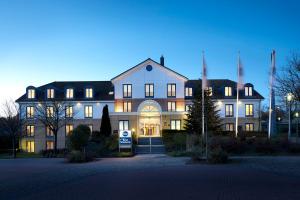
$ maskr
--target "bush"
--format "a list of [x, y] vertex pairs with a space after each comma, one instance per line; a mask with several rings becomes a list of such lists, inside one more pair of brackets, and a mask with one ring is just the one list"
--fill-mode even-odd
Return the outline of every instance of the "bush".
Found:
[[187, 135], [185, 131], [179, 130], [163, 130], [162, 134], [163, 138], [163, 141], [167, 152], [178, 151], [185, 151], [186, 149], [186, 145]]
[[288, 152], [291, 153], [300, 153], [300, 144], [289, 144], [288, 148]]
[[92, 161], [96, 158], [91, 154], [87, 153], [85, 153], [77, 150], [73, 150], [75, 151], [71, 151], [68, 155], [67, 158], [67, 162], [74, 163], [80, 163]]
[[91, 132], [89, 127], [85, 125], [78, 125], [73, 131], [69, 138], [70, 146], [71, 149], [73, 150], [77, 150], [82, 151], [83, 149], [88, 143], [90, 136]]
[[209, 152], [208, 161], [209, 163], [214, 164], [223, 164], [228, 162], [228, 155], [226, 151], [224, 151], [221, 147], [217, 147], [213, 149]]
[[68, 150], [66, 149], [57, 149], [56, 153], [55, 150], [51, 149], [49, 150], [43, 150], [39, 153], [44, 157], [48, 158], [57, 157], [65, 157], [66, 154], [67, 156]]

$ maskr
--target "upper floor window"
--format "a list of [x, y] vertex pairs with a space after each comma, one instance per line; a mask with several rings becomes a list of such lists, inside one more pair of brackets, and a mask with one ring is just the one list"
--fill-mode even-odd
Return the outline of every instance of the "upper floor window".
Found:
[[53, 106], [47, 106], [46, 111], [47, 117], [50, 117], [48, 118], [53, 117], [54, 113], [54, 109]]
[[253, 104], [245, 104], [245, 113], [246, 117], [250, 117], [253, 116]]
[[46, 126], [46, 136], [49, 137], [53, 137], [54, 135], [53, 130], [48, 126]]
[[193, 95], [193, 88], [189, 87], [186, 87], [185, 90], [185, 96], [188, 97], [192, 97]]
[[85, 118], [92, 118], [93, 116], [93, 106], [85, 106]]
[[207, 91], [209, 96], [212, 96], [213, 94], [213, 92], [212, 87], [207, 87]]
[[232, 96], [232, 87], [225, 87], [225, 96]]
[[180, 130], [181, 128], [181, 120], [171, 120], [171, 130]]
[[225, 116], [228, 117], [233, 117], [233, 104], [226, 104], [225, 107]]
[[68, 118], [72, 118], [73, 116], [73, 106], [66, 106], [65, 111], [65, 117]]
[[54, 98], [54, 89], [47, 89], [47, 98], [50, 99]]
[[145, 97], [154, 97], [154, 84], [145, 84]]
[[170, 97], [176, 97], [176, 84], [167, 84], [167, 96]]
[[176, 102], [168, 102], [168, 111], [176, 111]]
[[74, 89], [70, 88], [66, 89], [66, 97], [67, 99], [71, 99], [74, 98]]
[[245, 86], [245, 96], [252, 96], [253, 92], [253, 91], [252, 87], [247, 86], [246, 88]]
[[34, 135], [35, 129], [34, 125], [27, 125], [26, 130], [26, 135], [29, 137], [33, 137]]
[[131, 98], [132, 96], [132, 85], [130, 84], [123, 84], [123, 97], [126, 98]]
[[28, 89], [27, 92], [27, 98], [30, 99], [34, 99], [35, 97], [35, 89]]
[[93, 98], [93, 88], [86, 88], [85, 91], [85, 97], [88, 98]]
[[29, 118], [33, 118], [34, 116], [34, 107], [33, 106], [30, 106], [26, 107], [26, 117]]
[[66, 124], [65, 130], [66, 136], [68, 136], [72, 133], [70, 132], [73, 131], [73, 124]]
[[185, 107], [185, 111], [190, 112], [192, 107], [192, 105], [190, 104], [186, 104]]
[[130, 101], [126, 101], [124, 102], [123, 103], [123, 112], [131, 112], [132, 108], [132, 103]]

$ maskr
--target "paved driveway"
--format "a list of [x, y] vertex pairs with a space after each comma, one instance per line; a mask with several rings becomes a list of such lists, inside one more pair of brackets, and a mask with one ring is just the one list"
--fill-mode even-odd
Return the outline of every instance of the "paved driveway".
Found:
[[65, 164], [62, 159], [32, 159], [0, 160], [0, 199], [8, 200], [15, 199], [99, 199], [172, 199], [276, 199], [300, 199], [300, 158], [296, 157], [284, 157], [236, 158], [232, 164], [220, 165], [208, 165], [204, 164], [190, 165], [185, 164], [188, 158], [172, 158], [162, 155], [148, 156], [137, 156], [133, 158], [117, 158], [103, 159], [96, 162], [84, 164]]

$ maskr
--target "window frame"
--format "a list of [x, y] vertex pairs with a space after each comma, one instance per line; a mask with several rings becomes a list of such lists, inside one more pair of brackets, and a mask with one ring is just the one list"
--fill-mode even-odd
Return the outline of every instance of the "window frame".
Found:
[[46, 137], [54, 137], [54, 133], [53, 132], [50, 128], [49, 126], [45, 126], [46, 131], [45, 129], [46, 135]]
[[46, 106], [46, 116], [47, 118], [51, 118], [54, 117], [54, 107], [52, 106]]
[[[120, 131], [125, 130], [129, 130], [130, 124], [129, 125], [129, 120], [119, 120], [118, 129]], [[125, 122], [127, 122], [128, 129], [124, 129]], [[120, 124], [122, 124], [123, 128], [123, 129], [120, 128]]]
[[[144, 86], [145, 94], [145, 98], [154, 98], [154, 83], [146, 83]], [[147, 87], [148, 85], [149, 92], [148, 93], [150, 94], [147, 95]], [[151, 85], [152, 87], [152, 95], [150, 95], [151, 93]]]
[[185, 97], [193, 97], [193, 88], [191, 87], [185, 87]]
[[[65, 91], [65, 98], [68, 99], [74, 99], [74, 90], [75, 92], [74, 88], [66, 88]], [[70, 93], [67, 91], [72, 91], [72, 97], [70, 97]]]
[[[234, 115], [234, 105], [232, 104], [225, 104], [224, 109], [225, 107], [225, 117], [233, 117]], [[227, 115], [227, 107], [231, 107], [232, 108], [232, 112], [231, 115]], [[230, 110], [229, 109], [229, 111], [230, 111]]]
[[46, 98], [49, 99], [54, 99], [55, 97], [55, 89], [53, 88], [47, 88], [46, 91]]
[[[179, 119], [171, 119], [170, 122], [170, 129], [172, 130], [181, 130], [181, 120]], [[172, 121], [173, 122], [175, 123], [175, 129], [173, 127]], [[177, 128], [178, 126], [178, 122], [179, 124], [179, 129]]]
[[[85, 105], [84, 108], [84, 117], [87, 118], [93, 118], [93, 105]], [[92, 110], [88, 109], [88, 117], [87, 114], [86, 110], [87, 108], [92, 108], [90, 109]]]
[[72, 124], [66, 124], [65, 127], [65, 134], [66, 136], [70, 136], [70, 132], [74, 130], [74, 125]]
[[[254, 123], [245, 123], [245, 131], [248, 132], [253, 132], [254, 130]], [[250, 127], [252, 127], [252, 131], [251, 128]], [[247, 129], [248, 126], [248, 131]]]
[[[35, 112], [34, 110], [34, 106], [26, 106], [26, 118], [29, 119], [33, 119], [34, 117], [34, 112]], [[30, 112], [27, 111], [31, 110], [30, 111]]]
[[[170, 112], [176, 112], [177, 110], [177, 108], [176, 101], [168, 101], [167, 104], [167, 111]], [[172, 109], [169, 109], [169, 104], [172, 106], [170, 108]], [[173, 110], [173, 104], [175, 106]]]
[[[132, 112], [132, 102], [130, 101], [123, 101], [123, 112]], [[129, 110], [129, 106], [130, 104], [130, 108]]]
[[85, 97], [86, 99], [90, 99], [94, 98], [94, 91], [93, 87], [86, 87], [84, 91], [85, 91]]
[[[167, 97], [170, 98], [174, 98], [175, 97], [176, 99], [176, 83], [168, 83], [167, 86]], [[171, 92], [170, 90], [171, 95], [169, 95], [169, 85], [171, 88]], [[173, 90], [173, 85], [174, 87], [174, 91]], [[173, 96], [173, 91], [174, 93], [174, 94]]]
[[[225, 123], [225, 131], [232, 132], [234, 132], [234, 123]], [[227, 129], [227, 127], [228, 125], [229, 129]], [[232, 129], [231, 131], [231, 127], [232, 125]]]
[[[245, 104], [245, 117], [254, 117], [254, 112], [253, 107], [254, 109], [254, 104]], [[250, 106], [251, 108], [251, 114], [248, 113], [247, 115], [247, 106]], [[249, 112], [249, 109], [248, 110]]]
[[27, 90], [27, 99], [35, 99], [36, 97], [36, 89], [30, 88], [28, 89]]
[[[233, 96], [232, 93], [232, 87], [230, 86], [225, 86], [224, 91], [224, 96], [229, 97]], [[229, 96], [229, 92], [230, 90], [230, 94]]]
[[[122, 92], [123, 98], [132, 98], [132, 84], [122, 84]], [[130, 96], [129, 94], [128, 89], [130, 85]], [[126, 91], [127, 91], [125, 96], [125, 90], [124, 89], [126, 86]]]
[[[34, 140], [27, 140], [26, 143], [26, 152], [30, 153], [34, 153], [35, 151], [35, 144]], [[30, 147], [28, 150], [28, 146], [30, 146]], [[29, 144], [31, 145], [28, 145]]]
[[246, 86], [245, 89], [245, 96], [253, 96], [253, 87], [251, 86]]
[[29, 125], [26, 125], [26, 136], [29, 137], [34, 137], [35, 135], [35, 126], [31, 124], [27, 124]]
[[[73, 110], [73, 106], [72, 105], [68, 105], [66, 106], [65, 107], [65, 118], [71, 118], [69, 119], [73, 118], [73, 114], [74, 114]], [[70, 111], [71, 109], [71, 113]]]

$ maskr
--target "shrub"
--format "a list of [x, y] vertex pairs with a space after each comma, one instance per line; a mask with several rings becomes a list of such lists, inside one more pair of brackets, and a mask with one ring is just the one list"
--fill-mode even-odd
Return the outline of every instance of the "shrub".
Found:
[[201, 160], [201, 159], [203, 155], [203, 151], [201, 147], [199, 146], [194, 146], [190, 154], [191, 155], [191, 159], [194, 161], [198, 161]]
[[75, 151], [71, 151], [68, 155], [67, 158], [67, 162], [74, 163], [79, 163], [88, 162], [94, 160], [95, 157], [92, 155], [88, 153], [85, 153], [77, 150], [73, 150]]
[[261, 140], [260, 142], [259, 140], [255, 146], [256, 147], [255, 150], [257, 153], [268, 154], [274, 154], [276, 151], [276, 144], [269, 142], [271, 141], [265, 140]]
[[300, 153], [300, 144], [289, 144], [288, 148], [288, 152], [291, 153]]
[[165, 129], [162, 134], [163, 138], [163, 141], [167, 152], [176, 151], [185, 151], [186, 149], [186, 145], [187, 135], [185, 131], [179, 130], [169, 130]]
[[68, 152], [68, 150], [66, 149], [57, 149], [55, 153], [55, 150], [51, 149], [49, 150], [43, 150], [39, 153], [44, 157], [48, 158], [57, 157], [65, 157], [65, 156]]
[[228, 161], [228, 155], [226, 151], [224, 151], [221, 147], [217, 147], [213, 149], [209, 152], [208, 161], [209, 163], [214, 164], [220, 164], [227, 163]]
[[84, 125], [78, 125], [73, 131], [69, 138], [70, 142], [70, 145], [71, 149], [76, 150], [83, 150], [83, 149], [88, 143], [90, 135], [90, 128], [88, 126]]

